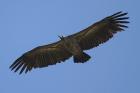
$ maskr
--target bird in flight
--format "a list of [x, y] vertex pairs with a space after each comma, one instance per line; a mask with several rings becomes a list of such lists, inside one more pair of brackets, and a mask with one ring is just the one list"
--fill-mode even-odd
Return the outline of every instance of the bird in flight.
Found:
[[74, 64], [75, 63], [83, 63], [88, 61], [91, 57], [83, 51], [86, 50], [88, 50], [92, 48], [94, 48], [107, 41], [111, 38], [112, 38], [115, 33], [119, 32], [124, 31], [124, 28], [128, 28], [129, 27], [123, 24], [130, 23], [126, 20], [130, 18], [125, 16], [128, 14], [126, 13], [122, 13], [124, 12], [120, 11], [99, 21], [86, 28], [81, 31], [71, 35], [65, 37], [61, 36], [59, 36], [60, 40], [54, 43], [37, 47], [25, 53], [14, 62], [10, 67], [11, 70], [15, 70], [13, 71], [15, 72], [19, 71], [19, 75], [20, 74], [24, 72], [26, 73], [30, 71], [34, 68], [40, 68], [47, 67], [50, 65], [55, 65], [56, 63], [60, 63], [65, 61], [71, 57], [73, 57]]

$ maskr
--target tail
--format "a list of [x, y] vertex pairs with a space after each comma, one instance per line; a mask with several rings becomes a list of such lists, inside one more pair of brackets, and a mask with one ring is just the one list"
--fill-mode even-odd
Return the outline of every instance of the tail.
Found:
[[89, 60], [91, 57], [87, 54], [83, 52], [82, 54], [74, 56], [74, 62], [77, 63], [83, 63]]

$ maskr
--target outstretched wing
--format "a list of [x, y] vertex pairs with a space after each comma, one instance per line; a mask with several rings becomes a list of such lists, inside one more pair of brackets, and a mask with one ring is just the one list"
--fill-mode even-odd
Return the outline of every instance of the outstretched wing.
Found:
[[72, 54], [68, 52], [68, 51], [64, 49], [61, 43], [63, 42], [59, 42], [51, 44], [45, 46], [41, 46], [34, 49], [24, 54], [20, 57], [10, 66], [11, 70], [14, 70], [16, 73], [19, 69], [20, 70], [20, 74], [25, 71], [26, 74], [27, 72], [32, 70], [32, 68], [38, 68], [47, 67], [49, 65], [53, 65], [57, 63], [59, 63], [63, 61], [64, 61], [72, 56]]
[[76, 39], [83, 50], [87, 50], [98, 46], [98, 45], [103, 43], [107, 41], [111, 38], [112, 38], [115, 33], [125, 30], [123, 29], [128, 27], [123, 24], [128, 23], [130, 22], [126, 21], [129, 17], [126, 17], [124, 16], [128, 14], [126, 13], [118, 12], [114, 14], [105, 18], [102, 20], [96, 23], [81, 31], [75, 34], [69, 36], [67, 37], [74, 38]]

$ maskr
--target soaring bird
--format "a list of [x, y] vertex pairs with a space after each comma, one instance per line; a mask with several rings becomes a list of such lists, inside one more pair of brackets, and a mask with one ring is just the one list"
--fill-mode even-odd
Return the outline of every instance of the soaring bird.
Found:
[[37, 47], [25, 53], [14, 62], [10, 67], [11, 70], [15, 70], [13, 71], [15, 72], [19, 71], [19, 75], [20, 74], [24, 72], [26, 73], [30, 71], [34, 68], [38, 68], [47, 67], [50, 65], [54, 65], [54, 64], [63, 62], [71, 57], [73, 57], [74, 64], [75, 63], [83, 63], [88, 61], [91, 57], [83, 51], [89, 49], [94, 48], [107, 41], [111, 38], [112, 38], [115, 33], [119, 32], [124, 31], [124, 28], [128, 28], [129, 27], [123, 24], [128, 23], [130, 22], [126, 20], [130, 18], [125, 16], [129, 13], [124, 13], [121, 11], [120, 11], [99, 21], [95, 23], [83, 30], [74, 34], [64, 37], [63, 36], [59, 36], [60, 40], [54, 43]]

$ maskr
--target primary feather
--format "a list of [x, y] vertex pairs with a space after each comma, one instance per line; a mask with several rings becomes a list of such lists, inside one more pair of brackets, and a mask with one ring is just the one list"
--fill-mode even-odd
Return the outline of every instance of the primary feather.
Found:
[[[77, 55], [80, 59], [81, 58], [79, 62], [83, 63], [84, 62], [89, 60], [90, 56], [82, 52], [85, 50], [87, 50], [96, 47], [112, 38], [115, 33], [120, 32], [124, 30], [124, 28], [127, 28], [127, 26], [123, 24], [130, 23], [126, 20], [130, 17], [126, 17], [127, 13], [124, 13], [120, 11], [99, 21], [85, 29], [79, 32], [69, 36], [65, 37], [65, 39], [54, 43], [43, 46], [40, 46], [29, 51], [25, 53], [20, 57], [10, 66], [11, 70], [14, 70], [16, 73], [19, 69], [20, 70], [20, 74], [23, 72], [27, 73], [28, 72], [32, 70], [32, 68], [39, 68], [46, 67], [50, 65], [53, 65], [57, 63], [63, 62], [72, 56], [74, 56], [74, 57], [78, 64]], [[86, 57], [87, 56], [87, 58], [83, 58]], [[65, 42], [63, 41], [66, 40]], [[67, 49], [70, 48], [72, 49]], [[82, 55], [83, 53], [84, 55]], [[85, 54], [86, 56], [84, 56]], [[69, 39], [71, 40], [68, 40]], [[80, 51], [77, 51], [78, 50]]]

